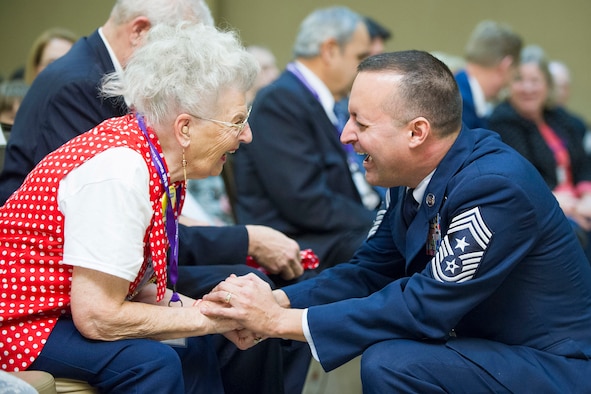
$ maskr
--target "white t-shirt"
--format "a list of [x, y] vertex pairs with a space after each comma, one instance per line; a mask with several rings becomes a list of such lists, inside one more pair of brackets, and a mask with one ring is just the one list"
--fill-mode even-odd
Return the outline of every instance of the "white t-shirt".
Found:
[[58, 206], [64, 217], [64, 251], [63, 262], [69, 265], [87, 268], [103, 272], [133, 282], [142, 266], [144, 258], [144, 237], [153, 215], [150, 199], [149, 186], [149, 173], [144, 160], [140, 154], [130, 148], [117, 147], [98, 154], [74, 170], [61, 181], [58, 192]]

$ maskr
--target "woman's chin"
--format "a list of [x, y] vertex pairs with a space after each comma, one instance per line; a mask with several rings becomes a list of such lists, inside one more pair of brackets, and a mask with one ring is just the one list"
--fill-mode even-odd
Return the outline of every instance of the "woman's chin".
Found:
[[221, 173], [223, 169], [223, 164], [218, 166], [217, 165], [211, 170], [209, 176], [219, 176]]

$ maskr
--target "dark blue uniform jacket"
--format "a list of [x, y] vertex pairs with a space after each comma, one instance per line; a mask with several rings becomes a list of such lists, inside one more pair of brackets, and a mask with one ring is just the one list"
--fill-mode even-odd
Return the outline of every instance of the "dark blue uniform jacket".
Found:
[[[537, 170], [493, 133], [482, 129], [472, 130], [464, 129], [431, 178], [416, 217], [407, 229], [401, 220], [400, 190], [394, 187], [388, 191], [399, 201], [378, 214], [373, 232], [351, 261], [324, 272], [317, 277], [285, 289], [293, 307], [309, 307], [308, 323], [321, 364], [328, 371], [364, 352], [368, 347], [381, 341], [399, 338], [441, 341], [490, 372], [513, 392], [535, 392], [535, 382], [528, 381], [528, 370], [510, 369], [511, 357], [522, 357], [530, 361], [537, 374], [546, 362], [561, 366], [585, 380], [591, 375], [591, 362], [570, 362], [588, 359], [591, 354], [591, 269], [570, 225]], [[434, 256], [428, 254], [429, 237], [435, 235], [438, 226], [441, 238]]]

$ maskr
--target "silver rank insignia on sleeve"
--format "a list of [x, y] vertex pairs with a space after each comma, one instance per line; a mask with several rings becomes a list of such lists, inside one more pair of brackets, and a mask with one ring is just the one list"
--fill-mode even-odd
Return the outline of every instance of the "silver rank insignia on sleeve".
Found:
[[463, 282], [473, 278], [480, 264], [482, 258], [489, 244], [493, 234], [486, 224], [481, 216], [480, 209], [476, 207], [453, 218], [447, 233], [443, 239], [435, 257], [431, 261], [431, 267], [434, 278], [441, 282]]

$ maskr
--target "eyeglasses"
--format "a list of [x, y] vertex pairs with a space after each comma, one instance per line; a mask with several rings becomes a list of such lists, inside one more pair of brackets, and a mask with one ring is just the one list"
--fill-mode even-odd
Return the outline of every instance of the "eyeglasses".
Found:
[[222, 125], [227, 127], [232, 128], [237, 130], [236, 137], [240, 136], [244, 129], [248, 123], [248, 120], [251, 110], [252, 107], [249, 107], [246, 117], [243, 122], [237, 123], [233, 123], [209, 118], [201, 117], [196, 115], [188, 114], [196, 118], [203, 120], [208, 121]]

